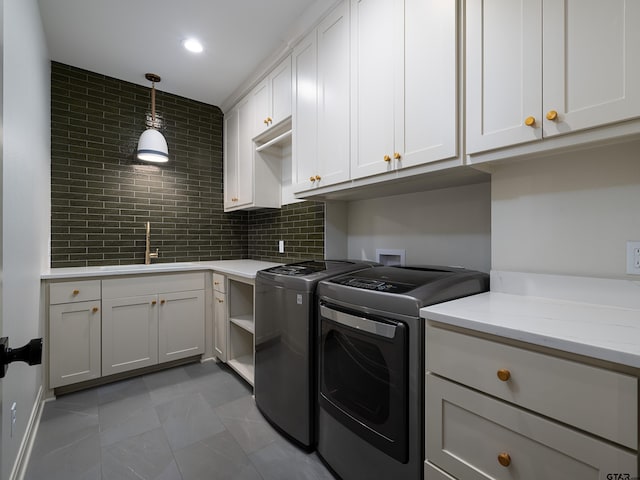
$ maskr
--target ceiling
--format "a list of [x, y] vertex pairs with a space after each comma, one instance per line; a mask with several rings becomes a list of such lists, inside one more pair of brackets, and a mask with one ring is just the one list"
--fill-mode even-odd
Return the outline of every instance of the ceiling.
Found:
[[[264, 60], [285, 48], [292, 35], [292, 26], [315, 8], [331, 4], [331, 0], [38, 0], [50, 56], [52, 60], [141, 85], [151, 86], [144, 76], [147, 72], [157, 73], [162, 79], [156, 89], [214, 105], [221, 105], [260, 65]], [[182, 47], [182, 40], [192, 36], [198, 38], [205, 47], [202, 54], [191, 54]]]

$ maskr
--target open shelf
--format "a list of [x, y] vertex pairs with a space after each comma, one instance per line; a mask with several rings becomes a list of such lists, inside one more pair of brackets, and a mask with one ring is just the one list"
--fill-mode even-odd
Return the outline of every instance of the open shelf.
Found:
[[252, 386], [254, 385], [254, 370], [253, 355], [249, 354], [239, 357], [234, 358], [228, 360], [227, 364], [232, 368], [243, 378]]
[[234, 324], [252, 334], [254, 334], [254, 320], [252, 314], [230, 317], [229, 321]]

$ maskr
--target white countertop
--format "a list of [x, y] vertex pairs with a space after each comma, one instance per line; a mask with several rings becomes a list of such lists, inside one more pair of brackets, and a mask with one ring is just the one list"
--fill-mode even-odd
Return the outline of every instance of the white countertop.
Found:
[[[421, 309], [421, 317], [447, 324], [599, 359], [633, 367], [640, 368], [640, 308], [636, 308], [638, 290], [635, 282], [617, 281], [600, 281], [601, 291], [610, 287], [618, 290], [627, 288], [632, 298], [620, 302], [623, 306], [599, 303], [591, 303], [585, 298], [580, 301], [551, 298], [493, 291], [427, 307]], [[546, 277], [534, 278], [529, 282], [548, 281]], [[574, 278], [558, 282], [575, 285]], [[561, 288], [552, 295], [563, 296]], [[495, 276], [492, 271], [492, 291]], [[607, 298], [607, 292], [602, 292], [602, 298]], [[585, 279], [576, 279], [579, 283]]]
[[228, 260], [193, 262], [159, 263], [147, 265], [141, 264], [105, 266], [57, 268], [49, 269], [41, 273], [41, 279], [45, 280], [54, 279], [66, 279], [86, 277], [99, 277], [120, 275], [141, 274], [169, 273], [204, 270], [209, 270], [250, 279], [254, 279], [257, 271], [279, 265], [279, 263], [244, 259], [238, 260]]

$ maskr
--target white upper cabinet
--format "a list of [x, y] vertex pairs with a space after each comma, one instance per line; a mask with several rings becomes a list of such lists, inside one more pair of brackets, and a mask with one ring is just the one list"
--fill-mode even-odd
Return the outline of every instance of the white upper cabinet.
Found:
[[351, 5], [353, 78], [352, 83], [352, 151], [351, 178], [358, 178], [457, 156], [457, 138], [456, 1], [433, 0], [352, 0]]
[[254, 107], [254, 124], [252, 137], [257, 136], [272, 126], [277, 124], [291, 115], [292, 99], [291, 58], [289, 55], [259, 84], [255, 87], [251, 94], [252, 100]]
[[295, 48], [292, 56], [294, 77], [293, 138], [293, 154], [295, 191], [302, 191], [343, 181], [349, 179], [349, 70], [350, 66], [349, 53], [349, 27], [348, 2], [344, 1], [312, 32]]
[[225, 116], [224, 125], [224, 205], [225, 211], [242, 207], [253, 203], [254, 178], [253, 165], [253, 144], [251, 140], [253, 123], [253, 111], [250, 97], [245, 97]]
[[254, 113], [253, 96], [247, 95], [229, 112], [225, 115], [224, 129], [224, 211], [255, 208], [276, 208], [281, 206], [280, 199], [279, 166], [255, 153], [255, 145], [252, 140], [254, 123]]
[[[542, 109], [543, 136], [549, 136], [621, 121], [640, 116], [640, 3], [636, 0], [543, 0], [543, 105]], [[549, 112], [557, 111], [557, 119], [549, 120]]]
[[401, 135], [396, 136], [395, 119], [401, 120], [403, 116], [402, 88], [397, 79], [401, 80], [404, 67], [403, 55], [402, 26], [403, 1], [399, 0], [351, 0], [353, 82], [352, 83], [352, 136], [351, 176], [355, 178], [386, 172], [393, 168], [391, 160]]
[[480, 152], [622, 121], [640, 116], [640, 14], [640, 2], [634, 0], [466, 0], [466, 61], [467, 67], [466, 100], [467, 123], [466, 130], [467, 153]]

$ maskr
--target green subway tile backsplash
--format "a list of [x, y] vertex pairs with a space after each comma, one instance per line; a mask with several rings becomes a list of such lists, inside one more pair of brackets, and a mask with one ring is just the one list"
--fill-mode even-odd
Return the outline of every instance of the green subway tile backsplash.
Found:
[[[222, 134], [223, 115], [220, 108], [159, 91], [156, 92], [156, 112], [163, 123], [161, 130], [169, 146], [170, 163], [160, 166], [140, 163], [133, 158], [138, 139], [150, 114], [150, 89], [52, 61], [51, 116], [51, 203], [51, 267], [58, 267], [143, 263], [145, 247], [145, 222], [151, 221], [151, 246], [160, 250], [160, 262], [168, 262], [248, 258], [285, 262], [323, 257], [324, 233], [324, 204], [317, 202], [305, 202], [289, 205], [277, 210], [223, 213]], [[285, 240], [285, 254], [278, 254], [277, 241]]]

